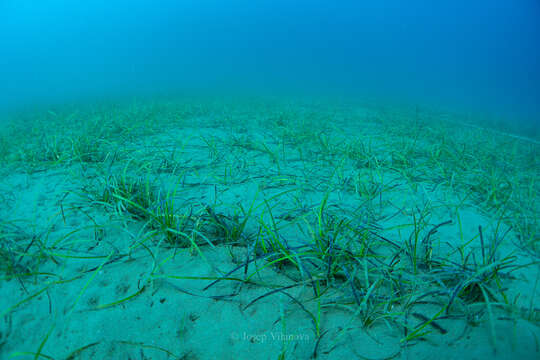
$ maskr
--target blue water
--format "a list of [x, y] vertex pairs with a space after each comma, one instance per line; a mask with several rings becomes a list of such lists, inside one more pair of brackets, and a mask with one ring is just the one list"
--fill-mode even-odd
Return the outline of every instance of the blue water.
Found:
[[29, 104], [155, 93], [229, 93], [287, 96], [300, 95], [368, 97], [384, 101], [437, 106], [457, 111], [480, 113], [510, 121], [540, 122], [540, 2], [536, 0], [461, 0], [443, 1], [421, 0], [335, 1], [325, 0], [189, 0], [185, 1], [105, 0], [79, 1], [57, 0], [0, 0], [0, 107], [5, 108], [22, 107]]

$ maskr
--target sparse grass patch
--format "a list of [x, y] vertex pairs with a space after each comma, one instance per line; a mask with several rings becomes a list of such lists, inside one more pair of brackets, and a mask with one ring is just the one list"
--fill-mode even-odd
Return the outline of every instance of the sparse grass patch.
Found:
[[48, 257], [44, 250], [42, 241], [37, 234], [33, 235], [27, 234], [22, 228], [10, 223], [0, 223], [0, 271], [3, 275], [3, 279], [8, 281], [14, 279], [22, 280], [38, 273], [39, 267]]
[[[183, 306], [203, 306], [214, 312], [216, 302], [224, 313], [252, 318], [267, 331], [301, 328], [313, 334], [313, 344], [284, 343], [276, 347], [276, 358], [330, 357], [337, 346], [354, 347], [358, 334], [372, 337], [383, 345], [393, 344], [399, 348], [385, 358], [397, 357], [416, 344], [440, 344], [457, 347], [464, 333], [475, 341], [485, 326], [493, 342], [503, 321], [538, 323], [538, 310], [534, 297], [540, 276], [533, 282], [526, 276], [539, 262], [537, 148], [498, 138], [483, 141], [477, 132], [464, 132], [424, 113], [411, 116], [382, 111], [356, 115], [337, 109], [330, 111], [290, 106], [246, 108], [212, 104], [132, 101], [126, 106], [108, 106], [82, 111], [51, 111], [32, 123], [15, 153], [10, 152], [15, 140], [0, 137], [0, 157], [38, 170], [19, 182], [22, 192], [31, 190], [40, 173], [77, 181], [58, 181], [63, 191], [51, 195], [56, 199], [55, 229], [34, 235], [8, 221], [0, 224], [0, 277], [14, 285], [28, 286], [28, 292], [3, 309], [2, 315], [17, 317], [17, 310], [39, 299], [50, 302], [51, 313], [59, 308], [51, 300], [59, 297], [58, 289], [72, 282], [78, 286], [62, 310], [71, 317], [85, 311], [96, 317], [114, 315], [140, 300], [137, 305], [164, 309], [182, 296], [193, 296], [196, 302], [180, 300]], [[175, 353], [158, 344], [150, 345], [145, 333], [136, 340], [111, 340], [131, 349], [152, 349], [166, 357]], [[57, 356], [46, 348], [58, 338], [42, 327], [32, 352], [33, 357]], [[102, 347], [94, 338], [71, 346], [73, 358]], [[193, 331], [207, 330], [206, 325], [179, 331], [187, 339]], [[524, 303], [520, 296], [533, 286], [532, 297]], [[44, 205], [40, 201], [34, 206], [37, 219]], [[114, 282], [110, 296], [98, 294]], [[125, 265], [134, 275], [118, 276]], [[0, 357], [7, 343], [0, 335]], [[48, 280], [39, 288], [34, 288], [41, 276]], [[465, 327], [462, 334], [456, 334], [457, 322]], [[44, 264], [54, 269], [45, 274]], [[264, 129], [249, 127], [256, 123]], [[76, 190], [80, 180], [83, 191]]]

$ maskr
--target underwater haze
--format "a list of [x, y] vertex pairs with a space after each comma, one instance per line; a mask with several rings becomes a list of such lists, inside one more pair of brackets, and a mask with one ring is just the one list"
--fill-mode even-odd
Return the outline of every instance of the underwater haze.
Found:
[[99, 360], [216, 360], [289, 360], [397, 359], [477, 360], [540, 359], [540, 6], [538, 0], [355, 0], [0, 0], [0, 359]]
[[2, 0], [0, 4], [0, 106], [14, 107], [41, 102], [64, 102], [82, 98], [167, 93], [227, 93], [271, 95], [307, 95], [347, 97], [360, 96], [385, 101], [442, 107], [453, 111], [481, 113], [511, 121], [540, 122], [540, 3], [535, 0], [508, 1], [504, 0], [403, 1], [397, 0], [372, 1], [286, 0], [186, 0], [182, 1], [108, 0], [80, 1], [46, 0]]

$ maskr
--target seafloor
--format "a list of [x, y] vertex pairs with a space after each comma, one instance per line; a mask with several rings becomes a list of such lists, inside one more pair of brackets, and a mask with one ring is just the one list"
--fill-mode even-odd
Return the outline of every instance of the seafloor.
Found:
[[468, 126], [452, 115], [433, 111], [315, 101], [163, 99], [88, 105], [66, 105], [18, 113], [0, 125], [0, 359], [431, 359], [540, 358], [539, 241], [540, 144], [536, 140], [513, 136], [471, 121]]

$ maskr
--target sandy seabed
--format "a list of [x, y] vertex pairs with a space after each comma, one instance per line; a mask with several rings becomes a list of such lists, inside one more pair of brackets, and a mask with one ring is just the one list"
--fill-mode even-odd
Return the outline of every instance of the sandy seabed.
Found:
[[322, 102], [161, 100], [76, 106], [20, 114], [4, 124], [0, 132], [1, 179], [0, 184], [0, 359], [433, 359], [535, 359], [540, 357], [538, 286], [540, 275], [538, 221], [539, 216], [540, 166], [538, 141], [462, 124], [446, 113]]

